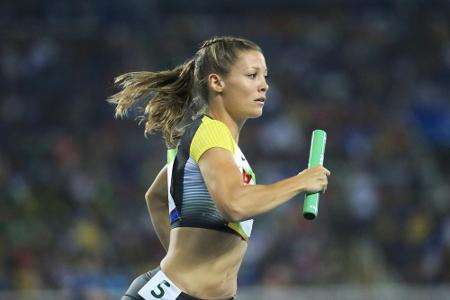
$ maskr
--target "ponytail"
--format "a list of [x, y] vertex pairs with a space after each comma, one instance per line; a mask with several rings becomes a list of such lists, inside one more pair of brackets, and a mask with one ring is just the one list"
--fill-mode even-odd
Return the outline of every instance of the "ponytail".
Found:
[[171, 148], [176, 146], [178, 140], [183, 133], [180, 124], [192, 103], [193, 98], [192, 91], [194, 83], [194, 78], [195, 60], [191, 59], [185, 63], [171, 70], [156, 72], [146, 72], [148, 71], [126, 73], [116, 78], [115, 82], [122, 90], [109, 98], [108, 101], [116, 105], [115, 116], [122, 117], [126, 115], [130, 107], [142, 97], [146, 97], [146, 104], [143, 116], [140, 117], [141, 121], [145, 121], [145, 135], [149, 134], [159, 130], [161, 130], [167, 146]]
[[175, 147], [184, 130], [184, 121], [189, 121], [188, 117], [195, 117], [204, 112], [205, 104], [209, 104], [209, 95], [208, 76], [212, 73], [226, 75], [233, 64], [237, 61], [239, 52], [253, 50], [262, 52], [259, 46], [249, 40], [232, 37], [216, 37], [204, 42], [200, 47], [192, 59], [173, 69], [159, 72], [133, 72], [121, 75], [115, 79], [115, 83], [122, 89], [107, 100], [116, 105], [115, 116], [124, 117], [131, 106], [141, 99], [145, 99], [146, 103], [143, 115], [138, 118], [145, 123], [145, 135], [161, 130], [165, 140], [167, 147], [171, 148]]

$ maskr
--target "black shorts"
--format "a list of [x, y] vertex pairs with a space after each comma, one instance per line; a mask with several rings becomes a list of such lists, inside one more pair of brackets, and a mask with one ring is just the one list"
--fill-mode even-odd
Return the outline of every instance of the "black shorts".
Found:
[[[151, 271], [145, 273], [136, 278], [132, 283], [121, 300], [192, 300], [203, 300], [189, 295], [183, 292], [170, 281], [161, 270], [161, 268], [159, 267]], [[231, 300], [235, 298], [230, 298], [226, 300]]]

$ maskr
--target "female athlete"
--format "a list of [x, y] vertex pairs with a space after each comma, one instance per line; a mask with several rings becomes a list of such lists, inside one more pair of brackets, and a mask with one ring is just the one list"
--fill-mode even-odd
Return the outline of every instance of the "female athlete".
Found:
[[307, 169], [294, 176], [269, 185], [256, 185], [255, 175], [239, 146], [240, 132], [247, 119], [256, 118], [262, 115], [268, 89], [266, 62], [260, 47], [249, 40], [231, 37], [217, 37], [204, 42], [192, 58], [185, 63], [171, 70], [158, 72], [131, 72], [115, 78], [122, 90], [109, 99], [116, 107], [116, 116], [123, 116], [137, 100], [147, 100], [143, 117], [146, 133], [160, 130], [163, 134], [168, 150], [168, 161], [156, 177], [145, 196], [150, 215], [156, 232], [167, 253], [157, 268], [138, 277], [133, 281], [121, 300], [138, 299], [233, 299], [237, 291], [237, 276], [252, 231], [253, 217], [269, 211], [286, 202], [301, 192], [322, 192], [326, 189], [330, 172], [322, 166]]

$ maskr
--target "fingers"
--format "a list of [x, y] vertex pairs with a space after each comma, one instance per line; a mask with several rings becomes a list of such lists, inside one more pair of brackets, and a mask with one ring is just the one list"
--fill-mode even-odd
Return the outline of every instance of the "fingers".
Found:
[[322, 168], [325, 173], [326, 177], [324, 178], [325, 182], [323, 187], [322, 194], [324, 194], [326, 192], [328, 184], [328, 179], [327, 177], [331, 175], [331, 172], [327, 169], [324, 167], [322, 167]]
[[310, 168], [304, 170], [298, 174], [301, 178], [304, 186], [304, 190], [303, 191], [311, 193], [319, 192], [324, 193], [326, 192], [328, 183], [328, 178], [331, 174], [331, 172], [323, 166], [319, 165], [314, 167]]
[[322, 193], [324, 194], [326, 192], [328, 184], [328, 180], [325, 176], [325, 182], [323, 186]]
[[330, 176], [331, 174], [331, 173], [328, 169], [324, 167], [319, 165], [319, 166], [316, 167], [320, 169], [325, 173], [326, 176]]
[[330, 176], [331, 174], [331, 172], [326, 168], [320, 165], [317, 166], [312, 168], [312, 169], [316, 168], [315, 169], [323, 171], [326, 176]]

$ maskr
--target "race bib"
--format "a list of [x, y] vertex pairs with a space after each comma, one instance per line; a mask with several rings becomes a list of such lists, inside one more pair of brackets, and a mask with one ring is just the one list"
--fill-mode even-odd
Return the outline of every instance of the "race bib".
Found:
[[146, 300], [153, 300], [157, 299], [162, 300], [176, 300], [177, 298], [182, 292], [173, 282], [171, 282], [169, 278], [160, 270], [138, 291], [138, 294]]

